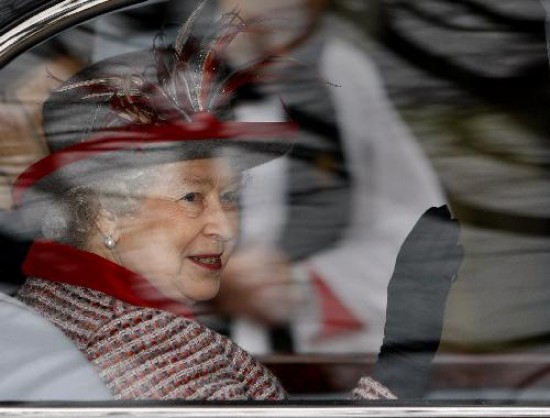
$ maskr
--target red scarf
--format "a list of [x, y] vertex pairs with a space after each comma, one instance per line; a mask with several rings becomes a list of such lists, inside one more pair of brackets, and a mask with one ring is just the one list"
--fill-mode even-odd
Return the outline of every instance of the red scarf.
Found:
[[162, 310], [190, 318], [195, 317], [190, 309], [179, 302], [162, 295], [147, 279], [123, 267], [95, 254], [77, 249], [70, 246], [51, 241], [42, 240], [34, 242], [22, 266], [22, 270], [25, 275], [87, 288], [107, 294], [132, 305]]

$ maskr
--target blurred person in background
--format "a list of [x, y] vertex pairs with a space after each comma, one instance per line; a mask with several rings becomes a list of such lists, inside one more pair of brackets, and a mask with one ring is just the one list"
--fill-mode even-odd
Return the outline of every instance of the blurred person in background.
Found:
[[[265, 83], [249, 83], [236, 100], [237, 115], [246, 118], [262, 117], [277, 120], [285, 115], [277, 114], [277, 102], [281, 98], [288, 113], [301, 129], [296, 145], [288, 156], [254, 170], [254, 180], [245, 188], [243, 196], [243, 242], [225, 272], [225, 285], [217, 300], [218, 306], [231, 317], [242, 318], [231, 323], [232, 337], [254, 352], [265, 353], [273, 350], [305, 352], [354, 352], [358, 347], [367, 352], [376, 352], [382, 339], [387, 285], [399, 247], [425, 206], [441, 204], [445, 199], [431, 165], [389, 101], [375, 66], [366, 53], [361, 35], [349, 24], [327, 11], [327, 2], [322, 0], [289, 0], [274, 2], [220, 0], [217, 8], [226, 10], [236, 7], [245, 21], [261, 23], [263, 29], [239, 36], [228, 51], [229, 62], [236, 66], [269, 54], [288, 57], [299, 64], [289, 68], [281, 65]], [[370, 287], [367, 304], [360, 290], [365, 285]]]
[[0, 259], [0, 292], [8, 294], [14, 293], [21, 284], [24, 278], [19, 269], [31, 242], [40, 229], [35, 220], [36, 208], [15, 208], [13, 202], [10, 189], [13, 182], [25, 167], [47, 154], [49, 150], [43, 136], [41, 107], [45, 99], [60, 83], [59, 79], [63, 79], [85, 65], [89, 59], [90, 34], [75, 29], [69, 36], [61, 35], [46, 43], [36, 47], [14, 60], [2, 69], [3, 75], [0, 81], [0, 92], [2, 99], [0, 103], [0, 129], [1, 133], [0, 150], [1, 179], [0, 186]]
[[[235, 70], [269, 54], [281, 58], [282, 63], [269, 62], [269, 76], [261, 80], [251, 79], [237, 90], [233, 103], [236, 119], [281, 121], [290, 116], [300, 127], [299, 137], [288, 155], [250, 171], [252, 180], [243, 189], [243, 222], [239, 248], [225, 272], [225, 286], [212, 304], [220, 313], [209, 318], [208, 323], [256, 354], [275, 352], [353, 352], [359, 347], [366, 352], [376, 353], [382, 339], [386, 301], [385, 292], [399, 247], [426, 206], [440, 205], [444, 200], [441, 188], [429, 162], [388, 99], [375, 66], [368, 56], [364, 38], [348, 23], [331, 12], [326, 0], [245, 1], [213, 0], [205, 3], [196, 23], [197, 31], [203, 33], [209, 30], [212, 17], [234, 9], [250, 30], [237, 36], [223, 54], [229, 67]], [[90, 26], [96, 34], [91, 54], [94, 60], [143, 48], [161, 25], [165, 24], [164, 39], [174, 38], [170, 23], [184, 19], [193, 12], [197, 2], [167, 1], [99, 19]], [[366, 284], [370, 287], [367, 304], [358, 291]], [[285, 59], [295, 64], [286, 66]]]
[[[272, 81], [251, 81], [240, 89], [234, 101], [236, 116], [245, 120], [283, 120], [286, 112], [302, 127], [296, 145], [289, 155], [257, 169], [243, 194], [243, 232], [239, 249], [226, 270], [226, 285], [214, 303], [226, 320], [214, 320], [217, 326], [255, 354], [275, 351], [320, 352], [351, 352], [359, 347], [368, 352], [376, 352], [381, 342], [385, 308], [385, 291], [399, 246], [425, 207], [439, 204], [444, 200], [428, 161], [388, 101], [376, 69], [361, 46], [362, 38], [351, 26], [327, 11], [327, 2], [322, 0], [290, 0], [270, 2], [220, 0], [207, 2], [198, 23], [207, 22], [209, 16], [236, 8], [250, 27], [257, 25], [261, 29], [237, 36], [226, 55], [230, 65], [236, 68], [267, 54], [289, 57], [298, 65], [271, 68]], [[152, 34], [163, 20], [189, 16], [195, 3], [171, 1], [135, 9], [90, 23], [93, 40], [87, 43], [87, 57], [95, 60], [145, 47]], [[357, 291], [367, 283], [370, 289], [367, 304]], [[281, 111], [279, 99], [285, 103], [286, 111]], [[167, 28], [166, 38], [174, 35]]]
[[[418, 136], [446, 187], [450, 202], [463, 223], [463, 236], [469, 251], [463, 269], [463, 278], [454, 289], [447, 312], [445, 346], [452, 352], [500, 354], [547, 350], [550, 327], [548, 322], [550, 293], [548, 278], [550, 270], [550, 217], [549, 137], [548, 110], [550, 103], [547, 20], [548, 2], [539, 0], [445, 0], [418, 2], [376, 0], [379, 11], [377, 18], [378, 38], [385, 48], [377, 56], [389, 93]], [[530, 391], [523, 386], [524, 378], [518, 374], [509, 385]]]

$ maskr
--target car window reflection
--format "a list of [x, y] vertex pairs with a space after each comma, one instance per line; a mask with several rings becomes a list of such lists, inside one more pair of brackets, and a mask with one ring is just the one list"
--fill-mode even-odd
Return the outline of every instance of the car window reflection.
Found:
[[[201, 2], [150, 2], [84, 22], [27, 51], [1, 70], [0, 229], [3, 253], [0, 314], [23, 319], [1, 321], [10, 337], [1, 367], [16, 380], [0, 387], [1, 400], [78, 399], [282, 400], [286, 399], [455, 400], [545, 400], [546, 376], [546, 117], [548, 66], [544, 2], [530, 1], [521, 6], [448, 1], [410, 5], [386, 1], [370, 2], [307, 0], [268, 2], [222, 0]], [[89, 382], [92, 389], [66, 393], [48, 380]], [[65, 375], [53, 374], [61, 348], [74, 358]], [[40, 339], [53, 342], [40, 363], [34, 350]]]

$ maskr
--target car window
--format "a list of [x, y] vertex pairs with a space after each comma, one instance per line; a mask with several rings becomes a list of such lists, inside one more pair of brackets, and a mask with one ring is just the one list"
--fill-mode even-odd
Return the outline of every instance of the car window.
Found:
[[62, 413], [57, 408], [79, 408], [81, 414], [176, 414], [176, 406], [189, 415], [249, 413], [254, 406], [260, 414], [335, 416], [367, 415], [408, 416], [545, 414], [548, 395], [547, 325], [548, 219], [547, 109], [548, 60], [546, 0], [405, 2], [380, 0], [160, 1], [0, 3], [0, 121], [0, 237], [2, 249], [0, 308], [4, 378], [0, 378], [0, 414]]

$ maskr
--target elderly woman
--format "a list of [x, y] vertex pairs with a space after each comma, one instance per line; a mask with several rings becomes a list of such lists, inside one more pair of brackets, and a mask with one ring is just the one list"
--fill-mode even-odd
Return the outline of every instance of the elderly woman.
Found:
[[[219, 292], [221, 274], [235, 247], [239, 226], [239, 190], [243, 171], [289, 150], [289, 141], [281, 138], [295, 131], [292, 123], [265, 123], [231, 122], [229, 105], [231, 91], [256, 74], [251, 70], [240, 70], [228, 76], [221, 73], [218, 53], [242, 28], [230, 13], [223, 18], [217, 38], [202, 45], [190, 35], [194, 15], [180, 31], [174, 47], [111, 58], [84, 70], [55, 90], [43, 107], [45, 131], [52, 153], [23, 172], [14, 187], [14, 198], [22, 204], [46, 200], [50, 209], [43, 223], [44, 239], [34, 243], [23, 267], [29, 277], [17, 297], [59, 327], [88, 358], [116, 399], [138, 399], [281, 400], [287, 396], [274, 374], [231, 341], [201, 325], [196, 319], [202, 302], [211, 299]], [[419, 223], [406, 241], [390, 285], [390, 299], [406, 293], [413, 305], [389, 301], [386, 338], [372, 377], [362, 378], [352, 393], [353, 398], [381, 399], [409, 395], [406, 388], [425, 385], [431, 360], [438, 346], [445, 298], [458, 265], [457, 229], [445, 208], [432, 209]], [[438, 268], [429, 270], [412, 262], [425, 253], [437, 258]], [[411, 357], [410, 346], [422, 354]], [[429, 306], [428, 316], [421, 313]]]

